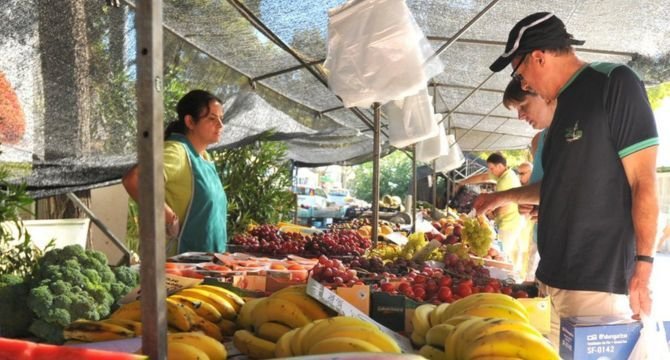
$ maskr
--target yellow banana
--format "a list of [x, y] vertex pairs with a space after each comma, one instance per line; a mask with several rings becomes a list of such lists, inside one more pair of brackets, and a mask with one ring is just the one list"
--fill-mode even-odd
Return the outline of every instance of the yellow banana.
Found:
[[168, 297], [166, 306], [167, 310], [167, 320], [168, 324], [182, 331], [189, 331], [194, 323], [197, 316], [194, 311], [180, 303], [169, 298]]
[[513, 308], [503, 305], [486, 304], [478, 307], [473, 307], [463, 312], [463, 314], [475, 316], [486, 317], [502, 318], [521, 321], [529, 322], [528, 316], [519, 311], [515, 308]]
[[439, 324], [434, 326], [427, 331], [425, 336], [425, 340], [427, 345], [431, 345], [439, 349], [443, 349], [446, 340], [451, 334], [454, 330], [456, 326], [449, 324]]
[[292, 330], [292, 329], [282, 324], [274, 322], [267, 322], [260, 325], [256, 332], [256, 335], [262, 338], [276, 343], [282, 335]]
[[95, 342], [113, 340], [134, 337], [135, 333], [121, 326], [106, 322], [86, 320], [81, 319], [73, 322], [64, 328], [63, 335], [66, 340], [74, 340], [88, 342]]
[[[342, 327], [326, 334], [323, 338], [323, 340], [335, 337], [344, 337], [353, 338], [366, 341], [382, 350], [382, 352], [389, 353], [401, 353], [401, 350], [398, 344], [388, 335], [379, 330], [372, 330], [367, 327], [353, 326], [348, 326], [346, 327]], [[303, 350], [304, 348], [304, 340], [303, 342]]]
[[[496, 323], [500, 321], [504, 321], [506, 319], [492, 318], [482, 318], [481, 321], [477, 322], [465, 327], [462, 327], [455, 336], [455, 340], [452, 351], [455, 355], [457, 357], [461, 356], [463, 350], [466, 346], [465, 344], [473, 341], [473, 339], [479, 336], [481, 331], [486, 327], [492, 324]], [[457, 329], [453, 330], [456, 331]]]
[[410, 336], [410, 339], [413, 345], [417, 347], [422, 347], [420, 346], [426, 345], [425, 336], [425, 334], [421, 334], [416, 332], [412, 332]]
[[245, 330], [237, 330], [233, 337], [233, 343], [238, 350], [249, 357], [257, 359], [267, 359], [275, 357], [275, 343], [259, 338], [249, 331]]
[[218, 323], [222, 318], [221, 314], [214, 306], [209, 303], [202, 300], [187, 296], [181, 295], [173, 295], [169, 297], [169, 298], [181, 303], [195, 311], [199, 316], [204, 318], [214, 323]]
[[225, 360], [227, 357], [227, 352], [223, 344], [213, 338], [201, 333], [195, 332], [182, 332], [178, 333], [172, 333], [168, 334], [168, 344], [173, 343], [184, 343], [195, 347], [206, 353], [211, 360]]
[[200, 331], [212, 338], [220, 342], [224, 341], [222, 332], [218, 325], [211, 322], [201, 317], [196, 315], [194, 322], [191, 329], [193, 331]]
[[493, 334], [498, 332], [507, 331], [512, 331], [523, 332], [542, 339], [542, 336], [538, 330], [528, 323], [520, 321], [505, 319], [501, 319], [491, 318], [484, 321], [479, 325], [470, 327], [470, 330], [465, 332], [456, 346], [456, 354], [462, 354], [466, 348], [470, 346], [476, 338]]
[[237, 317], [237, 312], [234, 307], [230, 302], [218, 295], [213, 292], [208, 291], [203, 289], [193, 288], [189, 288], [181, 291], [176, 294], [179, 295], [191, 297], [208, 303], [216, 308], [222, 316], [222, 317], [226, 319], [233, 320]]
[[309, 346], [313, 345], [313, 341], [305, 341], [305, 338], [307, 335], [316, 324], [312, 322], [304, 326], [297, 331], [293, 336], [290, 344], [291, 352], [296, 356], [305, 355], [309, 349]]
[[559, 356], [549, 343], [544, 339], [528, 333], [516, 331], [502, 331], [487, 335], [477, 337], [471, 345], [464, 349], [463, 358], [470, 359], [483, 356], [510, 357], [518, 357], [524, 359], [533, 359], [560, 360]]
[[295, 291], [285, 291], [280, 293], [276, 293], [270, 296], [270, 298], [276, 298], [286, 300], [293, 303], [298, 306], [307, 317], [311, 320], [315, 320], [327, 318], [328, 314], [320, 303], [303, 292]]
[[429, 321], [431, 326], [434, 326], [441, 323], [443, 314], [450, 305], [449, 303], [443, 303], [434, 308], [433, 310], [429, 315]]
[[457, 343], [463, 340], [461, 334], [464, 333], [469, 327], [480, 323], [486, 319], [479, 317], [472, 317], [458, 324], [454, 330], [446, 340], [445, 338], [444, 349], [447, 359], [462, 359], [457, 352]]
[[142, 336], [142, 324], [141, 322], [123, 319], [116, 319], [108, 318], [110, 319], [101, 320], [101, 322], [105, 322], [124, 327], [129, 330], [134, 332], [135, 336]]
[[287, 357], [291, 357], [296, 356], [292, 353], [290, 344], [295, 334], [301, 328], [296, 328], [291, 330], [285, 334], [276, 342], [275, 353], [275, 357], [280, 358]]
[[419, 306], [415, 309], [411, 320], [413, 328], [413, 331], [419, 335], [424, 334], [424, 336], [431, 326], [429, 318], [431, 312], [435, 310], [436, 306], [432, 304], [424, 304]]
[[256, 304], [256, 305], [252, 312], [252, 316], [254, 323], [254, 329], [258, 329], [262, 323], [273, 321], [281, 323], [292, 328], [301, 327], [311, 322], [309, 319], [296, 305], [285, 300], [279, 299], [267, 298]]
[[141, 304], [139, 300], [137, 300], [132, 302], [121, 305], [118, 309], [109, 316], [109, 318], [116, 319], [122, 319], [136, 321], [141, 321]]
[[243, 329], [250, 331], [253, 330], [253, 320], [252, 313], [256, 305], [265, 298], [257, 298], [253, 299], [250, 299], [246, 301], [245, 305], [241, 308], [236, 321], [238, 328]]
[[450, 324], [456, 326], [457, 326], [461, 323], [476, 317], [477, 316], [465, 315], [457, 315], [459, 316], [455, 316], [448, 319], [441, 323], [448, 324]]
[[419, 355], [420, 355], [429, 360], [446, 360], [446, 356], [445, 352], [440, 349], [430, 345], [426, 344], [426, 345], [422, 346], [419, 351]]
[[471, 308], [490, 304], [495, 305], [504, 305], [517, 310], [522, 313], [527, 317], [528, 316], [527, 309], [519, 301], [508, 295], [497, 293], [477, 293], [453, 302], [445, 312], [442, 322], [450, 317], [459, 315]]
[[326, 334], [341, 327], [348, 326], [359, 326], [368, 328], [372, 330], [379, 330], [376, 326], [363, 320], [357, 318], [345, 316], [337, 316], [315, 322], [315, 326], [310, 331], [308, 337], [312, 342], [321, 339]]
[[238, 313], [240, 309], [245, 303], [245, 302], [240, 296], [229, 290], [222, 287], [211, 285], [198, 285], [194, 288], [199, 289], [203, 289], [214, 293], [229, 301], [233, 306]]
[[208, 360], [209, 358], [205, 352], [191, 345], [185, 343], [173, 342], [175, 343], [168, 342], [167, 347], [167, 360]]
[[309, 350], [308, 355], [328, 354], [352, 352], [382, 352], [382, 350], [368, 342], [359, 339], [343, 337], [333, 337], [318, 342], [311, 346]]
[[230, 320], [225, 319], [221, 319], [216, 325], [218, 326], [224, 336], [232, 336], [237, 329], [237, 327], [236, 323]]
[[277, 295], [284, 292], [294, 292], [305, 293], [306, 295], [307, 289], [307, 285], [293, 285], [281, 289], [273, 293], [273, 295]]

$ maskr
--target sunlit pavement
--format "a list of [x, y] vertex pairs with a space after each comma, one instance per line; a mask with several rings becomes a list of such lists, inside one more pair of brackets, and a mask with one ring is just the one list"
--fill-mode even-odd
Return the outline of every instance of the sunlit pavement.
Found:
[[670, 275], [670, 254], [666, 253], [657, 253], [655, 257], [652, 278], [653, 299], [654, 313], [662, 320], [670, 320], [670, 283], [669, 279]]

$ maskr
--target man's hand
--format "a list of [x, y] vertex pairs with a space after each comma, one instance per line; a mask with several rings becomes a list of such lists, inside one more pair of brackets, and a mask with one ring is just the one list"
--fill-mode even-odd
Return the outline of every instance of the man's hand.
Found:
[[483, 214], [507, 204], [508, 202], [504, 201], [503, 197], [498, 194], [500, 193], [482, 193], [476, 198], [473, 203], [473, 207], [477, 214]]
[[538, 207], [537, 205], [529, 204], [518, 204], [518, 210], [521, 215], [528, 216], [531, 220], [536, 221], [537, 221], [538, 211]]
[[633, 313], [633, 318], [639, 320], [642, 313], [649, 315], [651, 314], [652, 306], [651, 290], [649, 282], [651, 275], [653, 264], [637, 260], [634, 272], [629, 285], [629, 300], [631, 309]]

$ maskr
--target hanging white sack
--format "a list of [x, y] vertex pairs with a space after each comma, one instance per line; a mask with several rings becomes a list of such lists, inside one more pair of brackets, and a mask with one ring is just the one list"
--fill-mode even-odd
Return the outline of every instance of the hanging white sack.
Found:
[[[442, 127], [438, 125], [439, 128], [437, 136], [424, 140], [416, 144], [416, 155], [417, 161], [424, 162], [430, 162], [439, 157], [449, 155], [449, 146], [447, 134]], [[440, 117], [434, 117], [436, 123]]]
[[382, 107], [382, 110], [386, 116], [389, 123], [388, 132], [390, 145], [398, 148], [402, 148], [420, 141], [434, 137], [438, 134], [440, 128], [434, 118], [432, 102], [425, 87], [416, 94], [399, 101], [392, 101]]
[[668, 343], [666, 341], [666, 337], [664, 325], [662, 321], [657, 321], [654, 317], [642, 315], [642, 327], [640, 331], [640, 335], [637, 342], [627, 360], [665, 360], [670, 359], [670, 351]]
[[465, 161], [464, 155], [453, 134], [447, 135], [448, 143], [450, 144], [449, 148], [449, 152], [447, 156], [443, 156], [436, 159], [435, 164], [435, 170], [442, 172], [448, 172], [461, 167]]
[[426, 85], [428, 80], [443, 71], [444, 67], [438, 56], [426, 63], [434, 51], [413, 17], [404, 0], [369, 0], [365, 1], [351, 1], [337, 8], [329, 10], [329, 34], [327, 59], [323, 66], [327, 69], [329, 87], [341, 98], [346, 107], [368, 107], [374, 102], [387, 103], [388, 101], [402, 99], [415, 93]]

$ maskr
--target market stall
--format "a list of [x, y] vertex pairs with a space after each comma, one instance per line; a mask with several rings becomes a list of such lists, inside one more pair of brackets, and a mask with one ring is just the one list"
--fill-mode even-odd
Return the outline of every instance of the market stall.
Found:
[[[121, 65], [124, 71], [132, 67], [133, 81], [123, 80], [121, 86], [137, 85], [137, 126], [130, 131], [104, 123], [70, 137], [60, 136], [81, 127], [49, 120], [35, 144], [21, 143], [31, 156], [11, 150], [10, 159], [29, 164], [17, 178], [23, 180], [26, 170], [30, 191], [43, 196], [116, 182], [134, 161], [135, 151], [143, 172], [140, 204], [142, 249], [141, 276], [142, 302], [126, 301], [114, 312], [64, 325], [69, 341], [111, 340], [91, 335], [101, 333], [118, 340], [142, 335], [141, 351], [152, 358], [164, 358], [168, 352], [217, 359], [240, 352], [252, 358], [329, 353], [342, 350], [402, 353], [416, 352], [428, 358], [469, 358], [481, 355], [504, 355], [483, 350], [493, 344], [517, 344], [510, 349], [557, 359], [557, 353], [542, 340], [546, 326], [546, 303], [542, 299], [518, 300], [533, 296], [534, 287], [517, 283], [492, 243], [495, 237], [487, 220], [454, 213], [420, 228], [416, 222], [416, 206], [412, 206], [412, 232], [393, 236], [393, 224], [379, 226], [379, 157], [391, 151], [391, 126], [377, 103], [369, 109], [343, 108], [340, 100], [322, 86], [327, 84], [321, 61], [308, 39], [297, 39], [289, 46], [282, 31], [288, 24], [265, 25], [270, 15], [290, 7], [232, 1], [206, 5], [193, 5], [180, 2], [124, 2], [122, 21], [111, 28], [134, 37], [132, 46], [121, 44], [122, 63], [128, 48], [137, 50], [133, 65]], [[370, 225], [312, 235], [290, 224], [263, 224], [231, 240], [231, 254], [181, 254], [166, 264], [164, 247], [162, 163], [155, 156], [162, 146], [163, 100], [167, 88], [163, 70], [179, 71], [185, 61], [203, 61], [191, 70], [204, 78], [212, 68], [217, 78], [207, 84], [229, 93], [225, 115], [232, 134], [215, 147], [234, 147], [269, 129], [280, 129], [272, 139], [289, 142], [290, 156], [297, 164], [313, 166], [324, 163], [348, 164], [372, 158], [374, 162], [373, 213]], [[447, 149], [456, 143], [465, 150], [506, 149], [525, 147], [533, 131], [510, 120], [515, 116], [499, 107], [500, 90], [508, 78], [499, 75], [473, 76], [467, 82], [455, 74], [480, 74], [478, 59], [489, 61], [482, 53], [498, 53], [502, 43], [484, 39], [463, 39], [462, 35], [488, 18], [488, 26], [478, 31], [494, 33], [493, 18], [512, 22], [522, 4], [501, 10], [495, 1], [462, 9], [450, 4], [410, 3], [412, 11], [422, 11], [422, 27], [454, 35], [448, 39], [424, 30], [430, 40], [441, 43], [431, 58], [465, 57], [455, 62], [464, 71], [447, 71], [431, 82], [434, 112], [440, 114], [440, 135], [450, 132]], [[594, 39], [598, 47], [584, 51], [584, 56], [628, 62], [635, 51], [636, 33], [612, 42], [609, 35]], [[275, 49], [266, 53], [262, 45], [240, 52], [225, 42], [211, 42], [212, 36], [222, 37], [236, 45], [261, 36]], [[79, 78], [64, 82], [67, 94], [75, 94], [78, 102], [90, 101]], [[45, 103], [53, 113], [66, 114], [77, 105], [58, 105], [52, 92], [45, 91]], [[28, 37], [11, 45], [35, 56], [37, 49], [55, 51], [43, 44], [41, 49]], [[137, 149], [109, 140], [117, 134], [138, 136]], [[455, 30], [441, 25], [445, 15], [469, 21]], [[26, 78], [26, 70], [10, 79], [37, 89], [40, 79]], [[45, 74], [46, 88], [57, 88], [65, 74]], [[657, 55], [668, 38], [659, 28], [651, 54]], [[212, 13], [221, 14], [221, 23], [242, 23], [242, 29], [207, 20]], [[296, 7], [289, 9], [291, 15], [305, 21], [311, 14]], [[651, 13], [667, 11], [651, 1], [641, 3]], [[40, 23], [28, 15], [15, 16], [15, 23]], [[118, 345], [126, 350], [138, 351], [138, 341]], [[81, 148], [60, 152], [61, 144], [77, 143]], [[467, 316], [500, 318], [497, 322], [474, 321]], [[635, 22], [639, 12], [627, 12], [627, 22]], [[42, 125], [33, 118], [28, 125], [37, 130]], [[388, 315], [392, 303], [401, 317]], [[103, 31], [102, 45], [114, 37]], [[162, 59], [179, 59], [165, 68]], [[438, 170], [437, 153], [429, 161]], [[354, 321], [362, 312], [370, 321]], [[40, 141], [55, 133], [56, 142]], [[505, 340], [492, 335], [506, 331]], [[337, 339], [324, 338], [325, 334], [338, 334]], [[17, 344], [38, 350], [40, 345]], [[165, 284], [179, 283], [168, 292]], [[356, 300], [356, 296], [370, 300], [367, 304]], [[19, 88], [22, 97], [29, 98], [24, 88]], [[577, 11], [564, 3], [565, 12]], [[278, 112], [290, 108], [290, 117]], [[413, 146], [413, 161], [419, 156]], [[294, 51], [299, 46], [307, 55]], [[347, 302], [351, 307], [335, 306]]]

